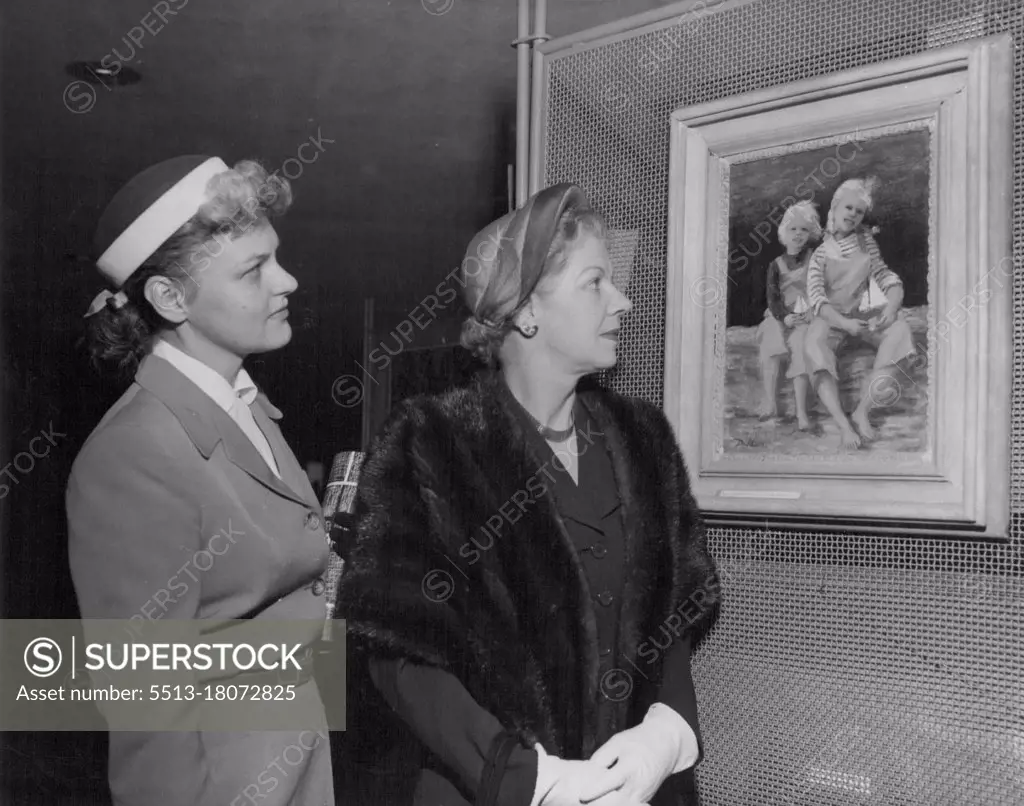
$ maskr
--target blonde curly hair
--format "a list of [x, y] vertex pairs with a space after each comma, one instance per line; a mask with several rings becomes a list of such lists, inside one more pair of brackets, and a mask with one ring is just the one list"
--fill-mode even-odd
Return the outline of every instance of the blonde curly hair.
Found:
[[810, 238], [816, 240], [822, 238], [822, 230], [817, 206], [809, 200], [805, 200], [794, 203], [786, 209], [779, 225], [777, 237], [780, 243], [788, 248], [788, 244], [784, 237], [786, 228], [797, 221], [807, 224], [810, 231]]
[[874, 207], [874, 196], [881, 184], [880, 180], [874, 176], [867, 177], [845, 180], [836, 190], [832, 198], [826, 227], [829, 232], [835, 232], [835, 219], [834, 212], [840, 197], [849, 194], [855, 195], [859, 200], [864, 201], [867, 213]]

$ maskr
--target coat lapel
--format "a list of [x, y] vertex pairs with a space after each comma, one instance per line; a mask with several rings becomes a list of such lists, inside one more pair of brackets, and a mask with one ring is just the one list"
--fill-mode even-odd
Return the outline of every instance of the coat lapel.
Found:
[[[286, 498], [307, 506], [309, 502], [273, 473], [256, 448], [231, 417], [204, 392], [168, 362], [156, 356], [148, 355], [141, 364], [134, 380], [160, 399], [176, 416], [199, 451], [208, 459], [218, 444], [223, 444], [225, 454], [230, 461], [269, 489]], [[285, 463], [286, 456], [293, 461], [290, 450], [281, 450], [283, 439], [275, 446], [268, 431], [278, 431], [277, 426], [264, 430], [279, 466]], [[253, 414], [261, 428], [268, 422], [261, 406], [255, 406]]]
[[586, 406], [581, 406], [586, 413], [580, 418], [583, 422], [577, 435], [577, 451], [579, 455], [579, 485], [571, 487], [565, 515], [599, 532], [604, 532], [606, 518], [620, 506], [617, 482], [610, 462], [603, 460], [609, 453], [604, 429], [599, 427]]
[[547, 466], [554, 481], [552, 491], [560, 514], [599, 532], [604, 532], [603, 520], [620, 505], [614, 478], [608, 463], [600, 459], [601, 452], [607, 453], [608, 448], [602, 432], [590, 416], [589, 411], [581, 402], [577, 404], [576, 420], [578, 429], [576, 450], [578, 454], [578, 483], [573, 481], [567, 471], [561, 470], [550, 445], [531, 425], [525, 414], [521, 414], [519, 405], [513, 399], [512, 404], [520, 418], [527, 439], [540, 465]]
[[301, 494], [305, 503], [316, 510], [320, 510], [320, 505], [305, 473], [291, 449], [286, 443], [279, 427], [275, 421], [281, 419], [282, 413], [261, 393], [257, 399], [257, 405], [252, 407], [255, 421], [268, 440], [282, 476], [289, 488]]
[[[532, 570], [539, 584], [538, 591], [560, 590], [574, 623], [573, 637], [564, 636], [565, 640], [574, 642], [574, 655], [579, 658], [578, 665], [562, 665], [557, 673], [569, 675], [568, 688], [560, 688], [554, 699], [562, 695], [579, 696], [582, 703], [595, 701], [599, 693], [599, 673], [600, 665], [596, 614], [585, 569], [565, 523], [551, 484], [546, 483], [539, 498], [541, 505], [530, 509], [531, 517], [520, 521], [517, 546], [512, 554], [523, 558], [521, 547], [533, 543], [533, 550], [524, 553], [534, 560], [548, 559]], [[480, 398], [484, 407], [499, 410], [507, 428], [490, 427], [490, 445], [484, 449], [483, 456], [506, 457], [510, 471], [506, 477], [507, 488], [496, 491], [496, 502], [509, 501], [522, 489], [525, 479], [551, 478], [545, 470], [550, 461], [551, 452], [544, 456], [539, 449], [549, 447], [541, 440], [541, 446], [534, 445], [528, 425], [522, 419], [516, 401], [497, 372], [481, 380]], [[584, 708], [564, 726], [571, 732], [567, 738], [568, 746], [578, 746], [586, 758], [595, 750], [594, 741], [598, 730], [596, 709]], [[546, 622], [550, 615], [538, 610], [537, 618]], [[492, 419], [483, 411], [481, 422]], [[558, 535], [557, 544], [552, 545], [552, 535]], [[524, 577], [531, 574], [530, 570], [523, 568]], [[560, 707], [574, 707], [561, 702]]]
[[640, 643], [655, 623], [667, 616], [661, 603], [654, 602], [654, 591], [663, 589], [667, 581], [653, 578], [651, 572], [666, 575], [673, 565], [672, 558], [661, 551], [667, 543], [665, 525], [656, 515], [662, 508], [659, 503], [658, 492], [638, 470], [649, 466], [650, 461], [640, 454], [629, 435], [640, 431], [639, 424], [632, 422], [632, 412], [624, 407], [612, 412], [599, 395], [581, 392], [580, 396], [605, 440], [609, 452], [621, 509], [625, 569], [619, 620], [618, 652], [620, 660], [643, 674], [634, 663]]
[[[636, 665], [639, 645], [669, 613], [664, 592], [671, 589], [672, 568], [677, 560], [663, 517], [663, 494], [649, 470], [652, 459], [637, 440], [644, 430], [629, 403], [617, 401], [598, 391], [588, 391], [584, 381], [577, 394], [587, 411], [594, 434], [594, 449], [606, 450], [611, 458], [614, 494], [591, 504], [605, 516], [618, 506], [624, 544], [624, 581], [618, 625], [618, 657], [624, 668], [646, 677], [644, 669]], [[596, 615], [586, 572], [562, 518], [578, 515], [589, 525], [595, 519], [572, 505], [572, 512], [562, 512], [563, 502], [555, 499], [550, 485], [546, 485], [543, 500], [547, 504], [536, 513], [539, 519], [520, 533], [522, 541], [534, 541], [534, 550], [553, 558], [546, 571], [547, 585], [570, 586], [575, 592], [566, 602], [575, 612], [580, 663], [575, 672], [582, 701], [594, 703], [600, 694], [600, 660], [598, 652]], [[499, 376], [491, 376], [484, 384], [482, 399], [502, 410], [508, 427], [495, 434], [484, 455], [507, 457], [514, 469], [509, 483], [522, 484], [522, 479], [537, 473], [548, 456], [541, 454], [516, 411], [517, 403]], [[584, 759], [597, 748], [593, 744], [598, 732], [597, 709], [585, 708], [577, 722]], [[556, 552], [536, 541], [549, 542], [553, 533], [560, 537]], [[498, 492], [503, 500], [511, 498], [509, 489]], [[629, 698], [618, 705], [628, 711]], [[589, 493], [580, 489], [581, 501]], [[483, 411], [481, 421], [490, 419]]]

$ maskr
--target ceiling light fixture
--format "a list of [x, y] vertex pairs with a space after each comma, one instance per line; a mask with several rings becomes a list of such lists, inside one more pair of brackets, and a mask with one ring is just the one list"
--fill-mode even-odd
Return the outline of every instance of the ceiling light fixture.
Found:
[[98, 61], [75, 61], [66, 65], [65, 69], [67, 73], [76, 78], [97, 86], [111, 87], [132, 85], [141, 81], [142, 75], [129, 66], [119, 65], [114, 68], [107, 67]]

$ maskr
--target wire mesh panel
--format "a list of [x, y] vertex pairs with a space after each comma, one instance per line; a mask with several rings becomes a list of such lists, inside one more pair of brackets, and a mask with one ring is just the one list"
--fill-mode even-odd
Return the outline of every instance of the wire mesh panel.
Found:
[[[1024, 284], [1015, 272], [1012, 496], [1013, 516], [1009, 545], [940, 539], [714, 529], [709, 538], [722, 572], [725, 604], [718, 625], [693, 660], [706, 753], [697, 773], [702, 802], [708, 806], [751, 804], [920, 804], [1024, 804], [1024, 505]], [[683, 12], [667, 27], [617, 35], [606, 42], [554, 50], [547, 57], [543, 181], [579, 183], [610, 222], [616, 282], [626, 289], [635, 307], [623, 325], [619, 366], [606, 380], [619, 391], [662, 403], [670, 113], [678, 108], [924, 51], [973, 37], [1005, 32], [1024, 42], [1024, 1], [1014, 0], [765, 0], [739, 5], [718, 0]], [[1015, 69], [1014, 196], [1014, 267], [1024, 260], [1024, 65], [1018, 55]]]

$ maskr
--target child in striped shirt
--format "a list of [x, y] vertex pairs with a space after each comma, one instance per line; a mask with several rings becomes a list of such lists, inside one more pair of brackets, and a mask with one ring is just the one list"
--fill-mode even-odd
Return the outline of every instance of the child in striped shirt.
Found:
[[[903, 300], [903, 284], [900, 278], [886, 266], [873, 236], [863, 224], [863, 219], [872, 206], [878, 180], [872, 177], [844, 181], [833, 195], [824, 242], [813, 254], [808, 271], [808, 299], [814, 315], [805, 338], [805, 356], [817, 393], [840, 429], [842, 445], [855, 448], [876, 436], [868, 414], [893, 385], [898, 362], [914, 353], [911, 331], [906, 321], [898, 316]], [[849, 338], [857, 338], [871, 343], [877, 350], [872, 371], [864, 381], [858, 406], [848, 420], [839, 399], [836, 351]], [[872, 308], [867, 303], [872, 278], [886, 299], [882, 308]]]

